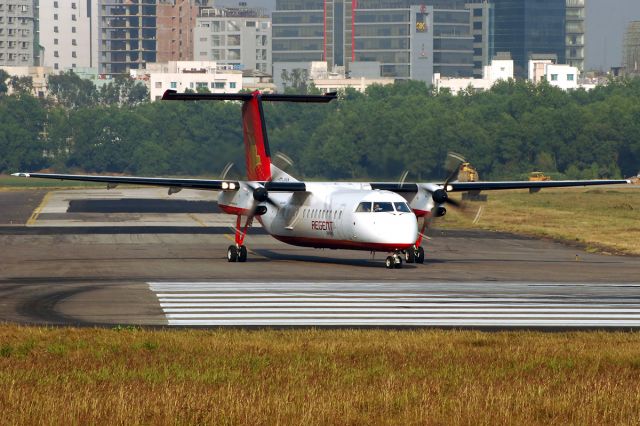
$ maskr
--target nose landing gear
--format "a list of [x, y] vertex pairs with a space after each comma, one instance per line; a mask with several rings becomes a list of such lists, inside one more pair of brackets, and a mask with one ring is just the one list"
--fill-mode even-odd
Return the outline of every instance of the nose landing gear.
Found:
[[400, 269], [402, 266], [402, 258], [398, 252], [397, 252], [392, 255], [388, 256], [385, 261], [385, 265], [387, 269]]

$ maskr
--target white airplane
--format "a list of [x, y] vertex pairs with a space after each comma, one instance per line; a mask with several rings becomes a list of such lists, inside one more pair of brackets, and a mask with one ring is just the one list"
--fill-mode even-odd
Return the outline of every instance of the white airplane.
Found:
[[246, 262], [248, 253], [243, 241], [255, 217], [267, 232], [280, 241], [297, 246], [320, 248], [360, 250], [390, 253], [385, 262], [387, 268], [401, 268], [404, 259], [407, 263], [424, 263], [423, 235], [428, 222], [427, 218], [443, 216], [446, 212], [446, 204], [457, 206], [458, 202], [448, 197], [449, 192], [515, 189], [604, 185], [631, 183], [626, 180], [468, 182], [455, 182], [457, 173], [452, 173], [444, 182], [436, 183], [374, 182], [301, 182], [272, 164], [261, 102], [329, 102], [337, 97], [334, 92], [323, 95], [293, 95], [252, 93], [240, 94], [180, 94], [168, 89], [162, 100], [222, 100], [241, 101], [247, 177], [247, 181], [102, 176], [34, 173], [15, 173], [14, 176], [83, 181], [104, 182], [110, 187], [120, 184], [147, 185], [169, 187], [169, 195], [185, 188], [219, 191], [218, 204], [221, 210], [236, 217], [235, 244], [228, 247], [227, 258], [229, 262]]

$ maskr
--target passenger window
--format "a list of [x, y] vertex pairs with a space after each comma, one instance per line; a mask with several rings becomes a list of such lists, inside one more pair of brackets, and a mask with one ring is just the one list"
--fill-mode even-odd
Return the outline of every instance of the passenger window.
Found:
[[404, 213], [410, 213], [411, 211], [407, 204], [404, 202], [396, 202], [394, 204], [396, 211]]
[[392, 202], [374, 202], [373, 211], [376, 212], [392, 212], [394, 211]]
[[361, 202], [358, 206], [356, 210], [356, 212], [371, 212], [371, 207], [372, 203], [370, 202]]

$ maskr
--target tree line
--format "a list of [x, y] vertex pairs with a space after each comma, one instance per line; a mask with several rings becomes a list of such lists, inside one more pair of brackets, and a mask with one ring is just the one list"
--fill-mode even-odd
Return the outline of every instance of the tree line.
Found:
[[[544, 83], [536, 85], [526, 81], [502, 81], [486, 92], [466, 91], [456, 96], [445, 90], [435, 92], [421, 82], [399, 82], [394, 85], [369, 87], [364, 94], [351, 89], [339, 94], [339, 100], [326, 104], [265, 103], [264, 108], [272, 153], [282, 151], [295, 161], [290, 173], [306, 178], [329, 179], [396, 179], [407, 169], [411, 180], [443, 179], [447, 174], [444, 164], [448, 150], [461, 153], [476, 167], [483, 179], [524, 178], [529, 171], [540, 170], [559, 178], [610, 178], [635, 175], [640, 168], [640, 79], [615, 80], [589, 91], [580, 90], [565, 92]], [[64, 76], [60, 81], [50, 80], [51, 98], [44, 100], [33, 98], [25, 89], [10, 96], [0, 90], [0, 172], [47, 170], [68, 172], [217, 176], [228, 162], [235, 162], [237, 178], [244, 176], [244, 152], [239, 104], [234, 102], [148, 102], [137, 85], [124, 80], [102, 94], [74, 76]]]

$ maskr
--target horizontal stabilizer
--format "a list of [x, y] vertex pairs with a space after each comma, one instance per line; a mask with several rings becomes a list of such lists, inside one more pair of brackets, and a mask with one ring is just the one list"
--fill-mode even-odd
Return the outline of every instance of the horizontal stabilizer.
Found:
[[[253, 93], [178, 93], [174, 90], [169, 89], [164, 92], [162, 100], [178, 100], [185, 101], [208, 100], [225, 100], [248, 101], [253, 98]], [[337, 97], [336, 91], [322, 95], [299, 95], [277, 94], [271, 94], [267, 93], [258, 95], [262, 101], [277, 102], [305, 102], [310, 103], [314, 102], [321, 103], [325, 103], [329, 102]]]

